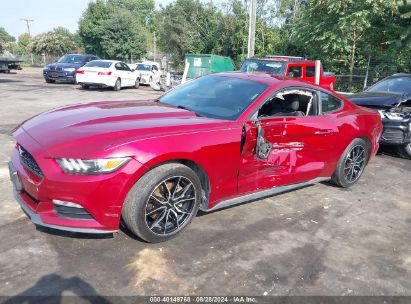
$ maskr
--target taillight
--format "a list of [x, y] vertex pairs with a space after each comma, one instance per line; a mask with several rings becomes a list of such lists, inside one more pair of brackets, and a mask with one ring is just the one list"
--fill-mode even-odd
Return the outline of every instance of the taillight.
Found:
[[75, 72], [78, 74], [84, 74], [85, 71], [84, 70], [80, 70], [80, 69]]
[[107, 75], [107, 76], [112, 74], [112, 72], [110, 71], [108, 72], [98, 72], [98, 75]]

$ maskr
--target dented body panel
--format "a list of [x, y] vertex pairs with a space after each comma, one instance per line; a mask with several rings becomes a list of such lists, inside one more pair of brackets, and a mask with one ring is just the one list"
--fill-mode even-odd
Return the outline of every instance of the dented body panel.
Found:
[[[222, 202], [248, 194], [281, 186], [328, 178], [333, 174], [340, 156], [353, 139], [360, 137], [366, 138], [370, 145], [373, 156], [377, 151], [379, 138], [382, 130], [380, 117], [375, 111], [363, 109], [330, 91], [324, 91], [339, 98], [343, 105], [338, 111], [325, 115], [290, 117], [254, 118], [254, 114], [271, 95], [288, 87], [297, 87], [313, 90], [324, 90], [319, 87], [291, 80], [286, 80], [268, 75], [253, 75], [238, 73], [224, 73], [223, 76], [248, 79], [266, 84], [268, 88], [234, 121], [195, 116], [193, 112], [151, 101], [133, 101], [96, 103], [71, 106], [53, 110], [37, 116], [24, 123], [13, 133], [17, 143], [26, 149], [37, 162], [43, 173], [43, 177], [38, 177], [20, 163], [18, 146], [13, 152], [12, 162], [24, 186], [24, 192], [16, 194], [42, 219], [44, 225], [52, 225], [64, 230], [69, 228], [111, 231], [119, 229], [121, 211], [126, 195], [137, 180], [152, 168], [168, 162], [179, 162], [194, 168], [202, 178], [204, 198], [201, 208], [205, 210], [216, 209]], [[116, 172], [105, 175], [75, 175], [63, 173], [55, 159], [60, 157], [90, 159], [116, 157], [129, 157], [133, 159]], [[60, 218], [53, 209], [52, 199], [79, 202], [93, 217], [92, 221], [75, 221]]]

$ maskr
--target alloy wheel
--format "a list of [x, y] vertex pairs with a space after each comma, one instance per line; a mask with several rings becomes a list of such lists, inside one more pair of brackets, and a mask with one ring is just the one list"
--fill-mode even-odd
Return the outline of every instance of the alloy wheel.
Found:
[[156, 186], [147, 200], [145, 207], [145, 219], [147, 227], [155, 234], [160, 235], [168, 235], [176, 232], [182, 229], [187, 223], [194, 209], [196, 197], [196, 191], [193, 183], [188, 178], [181, 176], [173, 176], [164, 180]]
[[354, 183], [361, 175], [361, 174], [364, 169], [366, 162], [366, 153], [365, 148], [361, 145], [356, 145], [349, 151], [345, 160], [344, 167], [344, 177], [348, 183]]

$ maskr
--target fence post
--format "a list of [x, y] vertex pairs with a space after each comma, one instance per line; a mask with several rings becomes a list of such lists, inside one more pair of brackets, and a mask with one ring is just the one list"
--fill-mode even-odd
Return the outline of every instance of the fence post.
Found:
[[370, 56], [369, 54], [368, 59], [366, 73], [365, 77], [364, 82], [363, 90], [365, 90], [367, 86], [368, 78], [369, 71], [370, 65], [371, 54]]

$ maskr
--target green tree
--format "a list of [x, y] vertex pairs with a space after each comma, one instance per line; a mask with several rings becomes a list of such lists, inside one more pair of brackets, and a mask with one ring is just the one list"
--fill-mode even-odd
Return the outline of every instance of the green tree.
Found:
[[14, 48], [14, 44], [15, 38], [8, 33], [7, 32], [3, 27], [0, 27], [0, 54], [2, 54], [9, 50], [9, 52]]
[[78, 45], [70, 37], [62, 35], [61, 33], [57, 33], [53, 32], [44, 33], [36, 36], [30, 41], [29, 48], [32, 53], [39, 55], [44, 54], [47, 56], [59, 56], [65, 54], [65, 53], [76, 52], [78, 51]]
[[30, 38], [28, 33], [23, 33], [18, 37], [17, 46], [17, 53], [21, 55], [24, 54], [28, 54], [29, 52], [29, 48]]
[[[118, 16], [123, 15], [128, 20], [132, 20], [131, 24], [126, 26], [130, 36], [137, 38], [143, 45], [135, 51], [127, 50], [128, 54], [141, 54], [141, 48], [146, 49], [146, 41], [153, 26], [154, 4], [154, 0], [97, 0], [94, 2], [90, 2], [87, 9], [83, 14], [79, 22], [79, 37], [82, 45], [86, 52], [95, 54], [104, 57], [114, 56], [110, 54], [116, 53], [116, 56], [124, 56], [125, 49], [120, 44], [116, 46], [116, 37], [113, 37], [114, 41], [108, 41], [107, 37], [114, 34], [112, 31], [109, 35], [105, 32], [108, 28], [110, 31], [118, 25], [109, 26], [109, 20], [118, 22]], [[122, 39], [124, 38], [125, 30], [121, 30]], [[140, 36], [144, 36], [144, 42], [140, 41]], [[118, 53], [121, 48], [123, 50]], [[117, 51], [112, 50], [117, 49]]]
[[378, 42], [374, 41], [370, 42], [367, 38], [367, 33], [380, 30], [373, 27], [373, 24], [380, 23], [392, 16], [393, 7], [392, 1], [386, 0], [321, 0], [310, 2], [309, 7], [303, 12], [302, 17], [294, 24], [294, 30], [296, 34], [296, 38], [302, 49], [306, 50], [308, 54], [319, 58], [336, 59], [344, 61], [349, 63], [350, 74], [353, 74], [354, 66], [362, 58], [357, 58], [358, 55], [365, 54], [359, 48], [367, 49], [373, 46], [369, 43], [376, 45]]
[[116, 12], [108, 19], [102, 23], [103, 34], [101, 38], [101, 44], [102, 50], [109, 58], [122, 60], [124, 61], [132, 59], [138, 59], [145, 55], [147, 50], [146, 45], [144, 31], [140, 23], [133, 16], [129, 11], [121, 10]]

